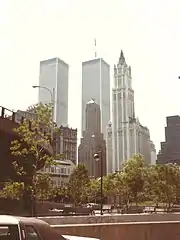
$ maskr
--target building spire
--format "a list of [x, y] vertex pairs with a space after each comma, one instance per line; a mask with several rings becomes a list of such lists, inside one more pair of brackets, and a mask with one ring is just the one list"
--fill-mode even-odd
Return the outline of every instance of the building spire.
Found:
[[125, 59], [123, 51], [121, 50], [120, 56], [119, 59], [119, 63], [123, 64], [124, 62], [125, 64]]
[[129, 75], [131, 78], [131, 66], [129, 66]]
[[94, 40], [95, 53], [95, 60], [97, 57], [97, 51], [96, 38]]

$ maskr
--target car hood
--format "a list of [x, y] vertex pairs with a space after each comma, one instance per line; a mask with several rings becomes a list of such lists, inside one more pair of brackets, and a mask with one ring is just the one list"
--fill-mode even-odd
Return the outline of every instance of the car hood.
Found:
[[64, 238], [68, 240], [101, 240], [97, 238], [86, 237], [74, 236], [67, 235], [63, 235]]

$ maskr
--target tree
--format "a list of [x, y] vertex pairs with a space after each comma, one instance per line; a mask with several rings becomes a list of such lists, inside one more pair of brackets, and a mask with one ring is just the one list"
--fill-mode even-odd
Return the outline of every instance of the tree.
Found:
[[45, 200], [49, 199], [50, 195], [51, 197], [52, 184], [52, 180], [50, 176], [48, 175], [50, 174], [40, 173], [39, 173], [34, 180], [34, 183], [33, 183], [35, 191], [34, 194], [36, 199], [38, 199], [43, 202]]
[[47, 104], [37, 104], [32, 107], [27, 111], [30, 115], [29, 119], [24, 119], [18, 126], [18, 127], [13, 130], [17, 136], [17, 140], [11, 142], [11, 146], [10, 150], [12, 155], [15, 157], [13, 164], [18, 180], [19, 181], [24, 183], [24, 202], [28, 204], [26, 207], [30, 212], [31, 206], [32, 201], [29, 202], [29, 199], [33, 200], [34, 194], [32, 193], [36, 192], [36, 183], [38, 172], [43, 166], [47, 167], [53, 164], [53, 156], [52, 156], [44, 150], [46, 147], [51, 148], [52, 127], [51, 114], [52, 110], [51, 105]]
[[116, 197], [118, 197], [118, 205], [122, 205], [125, 204], [127, 208], [128, 206], [129, 201], [130, 203], [131, 198], [131, 194], [128, 187], [127, 182], [126, 184], [127, 177], [126, 173], [125, 173], [122, 171], [120, 172], [115, 175], [115, 187]]
[[98, 179], [91, 179], [89, 184], [85, 189], [86, 191], [85, 196], [87, 196], [88, 202], [94, 202], [96, 203], [97, 196], [100, 191], [100, 181], [99, 183]]
[[69, 192], [68, 191], [67, 187], [63, 186], [64, 187], [56, 187], [56, 186], [52, 188], [50, 194], [50, 200], [52, 201], [65, 203], [63, 202], [69, 202], [70, 200]]
[[13, 199], [18, 200], [22, 199], [24, 189], [24, 185], [23, 183], [15, 182], [7, 182], [4, 187], [1, 191], [0, 193], [0, 197], [5, 198], [9, 198]]
[[177, 199], [180, 185], [180, 169], [178, 165], [174, 164], [163, 164], [165, 165], [160, 165], [152, 166], [149, 168], [148, 175], [148, 190], [153, 198], [150, 199], [154, 200], [157, 206], [161, 201], [161, 203], [165, 203], [167, 208], [169, 209]]
[[80, 165], [76, 166], [72, 173], [71, 173], [68, 186], [69, 195], [70, 195], [72, 200], [73, 200], [74, 205], [76, 206], [82, 203], [87, 201], [87, 189], [88, 189], [90, 184], [90, 180], [88, 176], [88, 171], [85, 166], [84, 164], [78, 164]]
[[141, 197], [144, 190], [145, 176], [145, 169], [144, 160], [142, 156], [140, 155], [134, 155], [130, 160], [126, 161], [123, 167], [123, 172], [122, 170], [124, 184], [127, 186], [129, 195], [128, 198], [130, 199], [131, 197], [131, 201], [135, 202], [136, 204], [137, 205]]
[[113, 199], [114, 205], [116, 205], [117, 194], [116, 179], [116, 174], [110, 174], [107, 176], [103, 177], [103, 192], [106, 197], [109, 198]]

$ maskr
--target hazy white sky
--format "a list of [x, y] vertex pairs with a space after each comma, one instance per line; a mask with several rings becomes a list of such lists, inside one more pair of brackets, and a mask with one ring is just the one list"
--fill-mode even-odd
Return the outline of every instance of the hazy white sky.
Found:
[[[180, 0], [80, 0], [0, 0], [0, 101], [0, 105], [4, 106], [11, 109], [24, 109], [29, 105], [36, 103], [38, 94], [37, 90], [31, 88], [32, 84], [38, 84], [39, 70], [39, 62], [50, 57], [58, 57], [67, 62], [70, 66], [69, 97], [69, 124], [73, 127], [80, 129], [81, 119], [81, 62], [93, 58], [94, 54], [94, 37], [97, 37], [98, 55], [110, 64], [113, 69], [113, 64], [117, 62], [121, 49], [123, 49], [127, 62], [132, 67], [133, 87], [135, 91], [135, 106], [136, 114], [139, 118], [141, 123], [149, 127], [152, 139], [155, 143], [158, 150], [160, 141], [164, 141], [164, 135], [165, 117], [168, 115], [180, 114], [180, 80], [177, 78], [180, 72]], [[113, 78], [111, 74], [111, 82]]]

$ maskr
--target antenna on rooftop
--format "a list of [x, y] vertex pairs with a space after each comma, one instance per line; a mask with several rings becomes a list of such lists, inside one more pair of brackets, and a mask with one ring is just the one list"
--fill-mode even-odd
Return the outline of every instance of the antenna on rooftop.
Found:
[[96, 37], [94, 40], [95, 52], [95, 58], [97, 58], [97, 54], [96, 41]]

